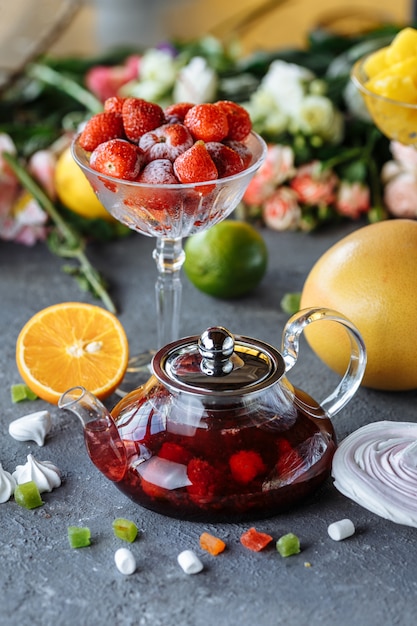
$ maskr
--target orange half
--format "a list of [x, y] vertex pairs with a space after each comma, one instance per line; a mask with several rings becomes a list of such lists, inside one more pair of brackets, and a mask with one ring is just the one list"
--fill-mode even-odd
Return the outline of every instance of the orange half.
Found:
[[111, 313], [101, 307], [84, 303], [69, 302], [53, 305], [42, 310], [29, 319], [20, 332], [16, 343], [16, 362], [20, 375], [31, 390], [44, 400], [56, 405], [62, 393], [74, 386], [81, 385], [102, 399], [111, 394], [121, 382], [127, 369], [128, 357], [128, 344], [125, 332], [119, 320]]

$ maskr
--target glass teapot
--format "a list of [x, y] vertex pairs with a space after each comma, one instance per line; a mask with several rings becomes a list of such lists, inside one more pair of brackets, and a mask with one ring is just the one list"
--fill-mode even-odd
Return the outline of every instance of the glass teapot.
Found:
[[[123, 492], [138, 504], [165, 515], [184, 519], [214, 521], [233, 521], [270, 516], [285, 510], [308, 496], [329, 476], [336, 440], [331, 418], [352, 398], [361, 382], [366, 364], [366, 350], [360, 334], [351, 322], [337, 312], [321, 308], [301, 311], [288, 320], [282, 335], [282, 353], [262, 341], [232, 334], [223, 327], [210, 327], [199, 337], [188, 337], [172, 343], [158, 351], [152, 360], [152, 374], [146, 384], [126, 395], [110, 412], [90, 393], [82, 387], [69, 388], [60, 398], [59, 407], [73, 411], [82, 420], [86, 446], [92, 462]], [[345, 374], [334, 391], [320, 404], [288, 381], [286, 374], [298, 360], [300, 334], [309, 323], [324, 319], [342, 324], [350, 337], [351, 357]]]

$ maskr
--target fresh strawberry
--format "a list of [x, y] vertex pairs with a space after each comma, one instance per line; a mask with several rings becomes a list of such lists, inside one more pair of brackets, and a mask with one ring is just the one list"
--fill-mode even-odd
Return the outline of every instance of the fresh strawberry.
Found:
[[175, 103], [165, 108], [164, 112], [167, 122], [172, 123], [183, 123], [186, 114], [194, 105], [193, 103], [185, 102]]
[[243, 161], [239, 154], [231, 148], [220, 142], [208, 142], [206, 145], [207, 150], [216, 166], [218, 173], [218, 177], [222, 178], [236, 174], [244, 169]]
[[143, 153], [138, 146], [125, 140], [117, 139], [113, 139], [99, 145], [92, 153], [90, 159], [90, 166], [94, 169], [104, 174], [114, 177], [129, 180], [136, 180], [143, 163]]
[[227, 118], [229, 131], [226, 138], [231, 140], [242, 141], [246, 138], [252, 129], [252, 125], [249, 113], [243, 106], [231, 101], [223, 100], [215, 103], [215, 105], [221, 109], [225, 114]]
[[207, 150], [205, 143], [202, 141], [196, 141], [193, 146], [180, 155], [174, 162], [174, 172], [181, 183], [191, 183], [215, 180], [218, 178], [218, 173], [215, 165]]
[[188, 129], [183, 124], [177, 123], [165, 124], [155, 129], [144, 134], [140, 139], [138, 145], [145, 153], [145, 160], [148, 162], [157, 159], [168, 159], [173, 162], [180, 155], [193, 145], [194, 141], [192, 136]]
[[127, 97], [123, 104], [122, 115], [124, 128], [127, 138], [134, 142], [138, 142], [142, 135], [158, 127], [165, 123], [165, 117], [162, 108], [157, 104], [139, 98]]
[[121, 138], [125, 137], [122, 118], [117, 114], [113, 112], [102, 112], [92, 116], [87, 122], [79, 137], [79, 145], [88, 152], [92, 152], [98, 145], [112, 139]]
[[186, 114], [184, 119], [184, 123], [190, 131], [193, 136], [196, 140], [200, 139], [206, 142], [216, 141], [220, 142], [227, 137], [229, 129], [226, 114], [221, 110], [219, 106], [210, 103], [194, 105]]
[[227, 146], [231, 148], [238, 153], [242, 160], [243, 166], [245, 170], [251, 164], [253, 155], [252, 153], [246, 144], [242, 142], [233, 140], [226, 140], [222, 143]]
[[266, 471], [266, 467], [259, 453], [252, 450], [242, 450], [230, 456], [229, 463], [233, 479], [242, 484], [247, 484]]
[[122, 115], [123, 105], [125, 98], [118, 96], [114, 96], [107, 98], [104, 103], [104, 111], [109, 112], [113, 112]]
[[160, 184], [178, 184], [179, 182], [174, 173], [173, 164], [169, 159], [156, 159], [147, 164], [140, 173], [137, 179], [138, 182], [143, 183], [159, 185]]
[[194, 458], [188, 463], [187, 470], [187, 475], [192, 485], [187, 486], [187, 490], [194, 501], [195, 500], [206, 499], [218, 494], [221, 487], [221, 483], [222, 475], [218, 470], [207, 461], [199, 458]]

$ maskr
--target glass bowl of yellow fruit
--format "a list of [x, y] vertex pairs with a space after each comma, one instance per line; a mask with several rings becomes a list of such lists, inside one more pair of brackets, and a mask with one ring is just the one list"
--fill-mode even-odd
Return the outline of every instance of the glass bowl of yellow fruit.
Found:
[[362, 95], [368, 110], [376, 125], [388, 138], [410, 145], [417, 145], [417, 30], [407, 26], [396, 35], [390, 45], [386, 46], [359, 59], [352, 68], [351, 76], [352, 80]]

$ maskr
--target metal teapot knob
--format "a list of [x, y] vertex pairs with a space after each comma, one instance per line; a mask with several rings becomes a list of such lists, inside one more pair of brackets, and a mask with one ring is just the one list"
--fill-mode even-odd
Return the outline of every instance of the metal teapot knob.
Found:
[[233, 335], [226, 329], [222, 327], [211, 327], [204, 331], [198, 341], [198, 348], [202, 358], [201, 363], [201, 369], [207, 376], [221, 376], [229, 374], [233, 368], [233, 362], [231, 358], [233, 356], [235, 343]]

